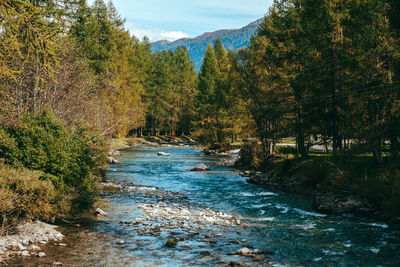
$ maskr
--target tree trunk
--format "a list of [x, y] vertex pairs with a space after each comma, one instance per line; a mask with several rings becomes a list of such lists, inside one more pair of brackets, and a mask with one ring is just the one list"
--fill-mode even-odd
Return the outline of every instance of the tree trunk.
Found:
[[379, 137], [373, 141], [373, 155], [374, 159], [377, 163], [381, 163], [383, 162], [383, 158], [381, 142], [381, 138]]

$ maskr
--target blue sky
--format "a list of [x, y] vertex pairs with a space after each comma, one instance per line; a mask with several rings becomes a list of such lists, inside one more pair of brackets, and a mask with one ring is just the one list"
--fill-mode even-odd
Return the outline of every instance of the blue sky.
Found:
[[[122, 17], [127, 18], [126, 26], [132, 34], [141, 39], [145, 36], [149, 37], [151, 41], [155, 41], [165, 39], [172, 41], [184, 37], [196, 37], [206, 32], [210, 32], [222, 29], [240, 28], [264, 16], [272, 4], [273, 0], [112, 0]], [[87, 1], [91, 4], [94, 0]]]

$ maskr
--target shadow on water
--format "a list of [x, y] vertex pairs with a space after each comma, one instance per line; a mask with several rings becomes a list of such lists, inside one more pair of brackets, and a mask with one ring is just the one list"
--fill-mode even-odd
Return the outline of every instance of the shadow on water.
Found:
[[[287, 264], [291, 266], [400, 266], [400, 247], [399, 230], [390, 228], [385, 224], [350, 216], [328, 216], [313, 212], [310, 208], [310, 203], [306, 199], [285, 194], [275, 190], [259, 187], [246, 183], [245, 179], [229, 168], [218, 166], [219, 156], [205, 156], [197, 150], [189, 147], [139, 147], [121, 153], [118, 159], [121, 163], [110, 166], [106, 176], [107, 181], [124, 187], [123, 191], [104, 193], [103, 198], [107, 205], [106, 211], [110, 216], [99, 219], [90, 216], [67, 222], [60, 222], [60, 231], [67, 236], [62, 242], [67, 246], [56, 244], [48, 245], [44, 249], [48, 257], [31, 259], [17, 258], [12, 260], [9, 265], [16, 266], [43, 265], [61, 262], [66, 266], [176, 266], [225, 265], [231, 261], [241, 262], [249, 266], [266, 265], [270, 263], [277, 266]], [[206, 208], [234, 216], [239, 219], [243, 225], [232, 226], [209, 224], [188, 226], [179, 218], [152, 217], [145, 208], [161, 210], [182, 210], [189, 209], [193, 212], [200, 212]], [[228, 255], [243, 247], [272, 251], [268, 256], [262, 255], [261, 259], [232, 255]], [[185, 170], [203, 162], [211, 168], [211, 172], [189, 172]], [[177, 246], [172, 248], [165, 245], [167, 240], [172, 238], [177, 240]], [[159, 151], [170, 153], [171, 157], [157, 157]], [[120, 240], [126, 241], [123, 245], [116, 244]], [[139, 223], [137, 218], [144, 218]]]

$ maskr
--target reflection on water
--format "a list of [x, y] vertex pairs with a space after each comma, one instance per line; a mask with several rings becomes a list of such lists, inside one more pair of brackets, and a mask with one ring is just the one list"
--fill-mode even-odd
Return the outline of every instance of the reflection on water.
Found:
[[[40, 259], [14, 259], [11, 264], [25, 266], [61, 262], [66, 266], [176, 266], [223, 265], [231, 261], [241, 262], [248, 265], [265, 265], [269, 262], [274, 265], [337, 266], [400, 266], [400, 249], [399, 229], [391, 229], [388, 225], [350, 216], [328, 216], [311, 211], [306, 200], [269, 189], [247, 184], [243, 178], [229, 168], [217, 166], [218, 156], [203, 156], [199, 151], [188, 147], [139, 148], [122, 152], [119, 158], [120, 164], [112, 165], [107, 175], [107, 181], [124, 185], [126, 190], [106, 194], [102, 197], [107, 201], [106, 211], [109, 217], [99, 219], [91, 218], [62, 223], [60, 230], [68, 235], [64, 241], [68, 247], [52, 245], [45, 249], [47, 257]], [[198, 212], [206, 208], [239, 218], [244, 225], [217, 225], [204, 223], [202, 227], [173, 217], [163, 218], [151, 217], [141, 206], [151, 207], [158, 203], [167, 203], [173, 207], [184, 207], [183, 210], [192, 209]], [[273, 251], [273, 255], [263, 256], [261, 260], [229, 254], [243, 247]], [[185, 170], [203, 162], [211, 168], [211, 172], [189, 172]], [[166, 241], [173, 238], [179, 242], [175, 248], [165, 246]], [[171, 153], [171, 157], [157, 157], [157, 151]], [[125, 240], [124, 246], [115, 243], [120, 240]], [[144, 219], [138, 222], [138, 218]]]

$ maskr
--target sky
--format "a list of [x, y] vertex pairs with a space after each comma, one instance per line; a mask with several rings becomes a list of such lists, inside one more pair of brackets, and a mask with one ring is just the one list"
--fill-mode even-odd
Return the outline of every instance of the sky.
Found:
[[[147, 35], [151, 41], [166, 40], [173, 41], [181, 38], [198, 36], [206, 32], [210, 32], [223, 29], [233, 29], [240, 28], [264, 16], [272, 4], [273, 0], [112, 0], [122, 17], [126, 19], [126, 28], [134, 35], [140, 39]], [[89, 4], [93, 4], [94, 0], [88, 0]]]

